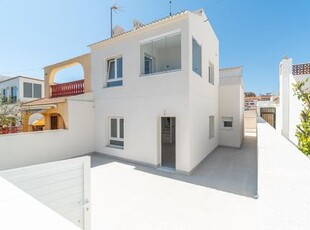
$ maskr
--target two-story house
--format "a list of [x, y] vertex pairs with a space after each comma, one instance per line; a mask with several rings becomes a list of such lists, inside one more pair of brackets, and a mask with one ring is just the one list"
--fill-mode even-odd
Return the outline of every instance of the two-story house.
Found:
[[[241, 68], [225, 70], [220, 84], [219, 67], [219, 42], [206, 15], [203, 10], [192, 11], [186, 11], [143, 25], [136, 26], [130, 31], [115, 35], [110, 38], [90, 45], [91, 53], [45, 67], [45, 86], [46, 98], [25, 104], [29, 110], [39, 111], [44, 115], [47, 125], [45, 129], [63, 128], [74, 129], [70, 125], [70, 103], [77, 101], [93, 101], [93, 110], [83, 111], [93, 115], [94, 123], [93, 131], [95, 152], [159, 167], [185, 173], [191, 173], [207, 155], [213, 151], [219, 144], [240, 147], [243, 137], [243, 97], [242, 74]], [[56, 71], [76, 64], [81, 64], [84, 70], [84, 81], [56, 84], [54, 80]], [[79, 118], [81, 123], [88, 122], [77, 114], [74, 118]], [[221, 84], [221, 101], [218, 97]], [[220, 140], [224, 138], [230, 138], [229, 142]], [[220, 102], [225, 109], [220, 110]], [[60, 119], [62, 126], [58, 126]]]
[[44, 97], [44, 81], [39, 79], [22, 76], [16, 76], [18, 77], [7, 78], [7, 79], [0, 82], [0, 93], [3, 99], [4, 100], [12, 103], [16, 103], [18, 101], [23, 102], [27, 102], [35, 100]]

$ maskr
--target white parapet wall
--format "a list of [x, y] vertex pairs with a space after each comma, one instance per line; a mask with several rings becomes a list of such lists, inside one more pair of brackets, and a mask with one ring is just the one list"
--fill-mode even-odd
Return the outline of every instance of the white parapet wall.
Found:
[[94, 109], [92, 101], [82, 100], [75, 99], [73, 100], [68, 100], [69, 129], [65, 130], [55, 130], [38, 132], [20, 133], [16, 134], [0, 135], [0, 170], [3, 170], [43, 163], [60, 160], [83, 155], [94, 152]]
[[258, 156], [258, 191], [260, 211], [260, 219], [261, 229], [268, 230], [278, 230], [289, 229], [308, 230], [310, 225], [310, 220], [309, 216], [310, 212], [310, 159], [298, 150], [294, 145], [281, 135], [266, 122], [261, 118], [257, 118], [257, 134]]

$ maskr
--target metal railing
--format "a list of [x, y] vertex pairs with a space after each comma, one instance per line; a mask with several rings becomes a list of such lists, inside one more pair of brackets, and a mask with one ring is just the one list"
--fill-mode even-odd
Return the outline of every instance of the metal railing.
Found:
[[76, 95], [85, 93], [84, 92], [84, 80], [77, 80], [79, 81], [75, 81], [61, 84], [53, 85], [51, 87], [51, 97], [59, 97]]

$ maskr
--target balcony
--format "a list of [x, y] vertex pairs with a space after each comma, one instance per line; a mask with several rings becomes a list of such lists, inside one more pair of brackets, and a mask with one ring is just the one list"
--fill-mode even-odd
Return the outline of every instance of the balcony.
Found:
[[84, 92], [84, 80], [77, 80], [79, 81], [75, 81], [61, 84], [53, 85], [51, 87], [51, 97], [58, 97], [71, 96], [81, 94], [85, 93]]

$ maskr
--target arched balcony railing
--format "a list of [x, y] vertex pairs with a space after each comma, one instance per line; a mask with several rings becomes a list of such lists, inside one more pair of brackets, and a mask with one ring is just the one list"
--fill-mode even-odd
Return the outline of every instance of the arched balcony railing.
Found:
[[52, 85], [51, 88], [51, 97], [58, 97], [71, 96], [81, 94], [85, 93], [84, 92], [84, 80], [77, 80], [79, 81], [75, 81], [61, 84]]

